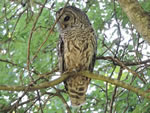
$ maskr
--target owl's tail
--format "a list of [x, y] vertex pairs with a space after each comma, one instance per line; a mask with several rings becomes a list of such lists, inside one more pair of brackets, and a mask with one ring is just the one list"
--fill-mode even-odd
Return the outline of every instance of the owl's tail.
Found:
[[86, 100], [86, 93], [90, 80], [90, 78], [83, 76], [77, 75], [79, 76], [72, 76], [68, 78], [65, 82], [65, 86], [68, 92], [71, 102], [72, 106], [76, 106], [77, 107], [82, 105], [85, 104]]

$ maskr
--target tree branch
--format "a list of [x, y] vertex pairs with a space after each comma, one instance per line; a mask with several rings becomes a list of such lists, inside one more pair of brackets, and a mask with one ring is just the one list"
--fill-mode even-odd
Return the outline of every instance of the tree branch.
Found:
[[46, 39], [45, 39], [37, 50], [35, 54], [32, 59], [32, 61], [36, 58], [39, 52], [42, 47], [47, 41], [49, 37], [53, 31], [55, 26], [60, 18], [64, 12], [65, 7], [66, 7], [70, 0], [67, 0], [67, 1], [64, 6], [61, 12], [59, 17], [57, 18], [56, 19], [53, 25], [49, 31], [47, 37], [46, 35]]
[[49, 82], [45, 82], [31, 86], [30, 87], [28, 86], [14, 86], [10, 85], [12, 86], [4, 85], [0, 85], [0, 90], [13, 91], [23, 91], [27, 89], [28, 88], [28, 91], [33, 91], [46, 88], [51, 87], [60, 83], [66, 79], [70, 74], [66, 74], [68, 73], [64, 74], [59, 78]]
[[32, 35], [33, 37], [34, 30], [38, 21], [39, 17], [40, 17], [45, 5], [47, 2], [47, 0], [45, 0], [45, 1], [38, 14], [33, 24], [30, 34], [28, 39], [28, 43], [27, 56], [27, 69], [29, 72], [29, 76], [32, 78], [30, 75], [30, 51], [32, 50], [30, 50]]
[[[80, 74], [81, 75], [88, 77], [92, 79], [101, 80], [115, 85], [126, 89], [135, 93], [139, 95], [140, 96], [150, 99], [150, 95], [147, 95], [150, 93], [146, 93], [148, 92], [142, 90], [139, 88], [134, 87], [128, 84], [127, 84], [124, 82], [114, 79], [101, 75], [96, 74], [88, 72], [89, 71], [81, 71], [83, 72], [79, 72], [78, 75]], [[32, 86], [28, 87], [30, 86], [12, 86], [4, 85], [0, 85], [0, 90], [13, 91], [22, 91], [26, 90], [27, 87], [28, 89], [28, 91], [32, 91], [46, 88], [51, 87], [60, 83], [66, 79], [69, 77], [67, 76], [72, 76], [75, 74], [73, 73], [65, 73], [63, 74], [62, 74], [60, 78], [54, 80], [49, 82], [45, 82]]]
[[145, 80], [137, 73], [133, 70], [132, 70], [129, 68], [122, 62], [118, 59], [116, 58], [110, 57], [106, 57], [112, 60], [118, 64], [125, 69], [129, 70], [127, 71], [129, 72], [133, 74], [133, 75], [137, 77], [142, 81], [143, 81], [144, 84], [146, 84]]
[[[124, 65], [129, 66], [133, 66], [145, 64], [150, 63], [150, 59], [146, 59], [148, 60], [145, 60], [138, 62], [124, 61], [120, 61], [123, 62]], [[117, 65], [121, 66], [120, 65], [112, 59], [114, 58], [110, 56], [104, 56], [106, 57], [102, 56], [98, 56], [97, 58], [96, 56], [96, 60], [107, 60], [112, 61], [116, 63], [116, 65]]]
[[8, 60], [2, 59], [0, 59], [0, 62], [3, 62], [11, 64], [15, 66], [19, 65], [17, 64], [16, 64]]
[[113, 84], [120, 87], [124, 88], [137, 94], [140, 96], [150, 99], [150, 94], [149, 96], [147, 92], [142, 90], [139, 88], [134, 87], [128, 84], [127, 84], [124, 82], [114, 79], [101, 75], [90, 73], [87, 71], [83, 71], [85, 72], [80, 72], [81, 74], [85, 76], [93, 79], [100, 80]]

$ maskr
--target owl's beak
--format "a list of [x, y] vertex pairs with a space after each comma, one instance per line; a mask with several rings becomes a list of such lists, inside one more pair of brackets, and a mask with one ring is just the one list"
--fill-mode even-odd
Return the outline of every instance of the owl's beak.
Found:
[[63, 30], [65, 27], [65, 25], [61, 23], [60, 25]]
[[64, 25], [62, 24], [61, 25], [61, 26], [64, 30]]

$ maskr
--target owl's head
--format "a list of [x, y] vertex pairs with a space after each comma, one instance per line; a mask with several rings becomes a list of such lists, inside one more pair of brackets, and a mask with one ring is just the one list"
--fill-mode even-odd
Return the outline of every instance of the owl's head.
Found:
[[85, 27], [87, 27], [91, 25], [89, 20], [86, 14], [78, 8], [77, 8], [73, 6], [69, 6], [65, 7], [65, 8], [62, 15], [61, 16], [62, 9], [64, 8], [59, 9], [56, 13], [56, 18], [57, 18], [61, 15], [60, 20], [59, 18], [57, 25], [58, 23], [58, 27], [62, 30], [79, 27], [80, 28], [84, 26]]

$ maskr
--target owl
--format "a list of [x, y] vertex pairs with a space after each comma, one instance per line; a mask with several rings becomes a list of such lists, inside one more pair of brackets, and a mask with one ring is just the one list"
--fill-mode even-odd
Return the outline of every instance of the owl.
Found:
[[93, 28], [89, 20], [87, 15], [82, 11], [80, 9], [73, 6], [66, 6], [64, 10], [62, 16], [61, 13], [63, 8], [59, 9], [56, 13], [56, 18], [59, 18], [58, 22], [57, 22], [59, 34], [58, 53], [59, 69], [61, 73], [68, 72], [74, 72], [74, 75], [70, 75], [64, 82], [65, 88], [70, 98], [72, 106], [80, 106], [84, 104], [86, 100], [86, 94], [88, 86], [90, 82], [90, 78], [80, 75], [77, 74], [77, 72], [88, 70], [88, 71], [92, 72], [94, 67], [96, 52], [97, 45], [96, 36]]

